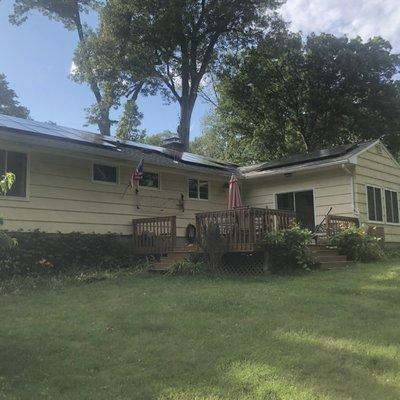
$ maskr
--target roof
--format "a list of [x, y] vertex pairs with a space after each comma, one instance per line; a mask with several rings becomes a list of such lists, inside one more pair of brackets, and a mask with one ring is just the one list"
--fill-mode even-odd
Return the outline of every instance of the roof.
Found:
[[121, 141], [114, 137], [109, 137], [91, 132], [69, 128], [49, 123], [44, 123], [0, 114], [0, 129], [29, 137], [41, 137], [56, 142], [66, 142], [79, 144], [84, 146], [93, 147], [113, 152], [124, 153], [128, 155], [133, 154], [132, 150], [137, 150], [141, 153], [150, 153], [172, 161], [189, 165], [215, 169], [230, 172], [234, 170], [237, 166], [231, 163], [221, 161], [187, 152], [179, 152], [171, 149], [130, 141]]
[[342, 145], [309, 153], [295, 155], [267, 162], [245, 167], [239, 169], [242, 174], [249, 175], [255, 175], [262, 172], [266, 172], [270, 171], [271, 173], [278, 172], [283, 173], [287, 170], [299, 169], [310, 166], [321, 166], [333, 163], [336, 161], [342, 161], [351, 157], [363, 151], [378, 141], [376, 140], [354, 144], [350, 144]]
[[156, 164], [171, 166], [182, 164], [196, 168], [204, 168], [217, 170], [224, 174], [233, 173], [250, 178], [259, 176], [289, 173], [311, 168], [330, 165], [336, 162], [343, 162], [372, 146], [378, 140], [354, 144], [343, 145], [304, 154], [299, 154], [284, 158], [249, 166], [239, 167], [234, 164], [187, 152], [181, 152], [167, 148], [129, 141], [121, 141], [113, 137], [109, 137], [86, 131], [69, 128], [49, 123], [43, 123], [0, 114], [0, 135], [2, 130], [14, 134], [18, 134], [28, 138], [44, 138], [60, 147], [67, 143], [73, 143], [83, 146], [105, 150], [111, 156], [123, 156], [129, 159], [136, 159], [147, 154], [150, 161]]

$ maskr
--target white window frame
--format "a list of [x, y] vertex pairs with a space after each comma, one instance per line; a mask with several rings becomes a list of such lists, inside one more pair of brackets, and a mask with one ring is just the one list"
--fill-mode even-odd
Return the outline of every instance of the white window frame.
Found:
[[146, 170], [145, 172], [144, 170], [144, 175], [147, 171], [147, 173], [157, 174], [158, 176], [158, 187], [154, 187], [144, 186], [140, 185], [141, 179], [139, 182], [139, 188], [142, 189], [158, 191], [162, 190], [161, 189], [161, 174], [159, 171], [151, 170]]
[[[91, 167], [91, 179], [92, 183], [109, 185], [116, 186], [114, 185], [119, 185], [120, 179], [120, 169], [118, 165], [113, 164], [100, 161], [93, 161]], [[112, 167], [116, 169], [116, 182], [110, 182], [98, 180], [97, 181], [94, 177], [94, 166], [97, 165], [103, 166]]]
[[[204, 201], [206, 202], [210, 200], [211, 196], [211, 192], [210, 187], [211, 189], [210, 180], [204, 178], [190, 177], [189, 177], [187, 181], [187, 196], [189, 200], [200, 201]], [[189, 184], [190, 180], [197, 180], [198, 184], [198, 189], [197, 198], [191, 197], [190, 196]], [[208, 197], [209, 198], [205, 199], [200, 198], [200, 181], [207, 182], [208, 188]]]
[[[366, 203], [367, 209], [366, 207], [367, 218], [367, 222], [377, 224], [384, 224], [386, 220], [384, 199], [385, 200], [383, 189], [382, 187], [369, 184], [366, 184], [365, 187], [366, 199]], [[370, 219], [369, 210], [368, 189], [369, 187], [375, 189], [379, 189], [381, 193], [381, 198], [382, 216], [382, 220], [372, 220]], [[374, 193], [374, 200], [375, 198], [375, 191]], [[375, 204], [375, 208], [376, 208], [376, 204]], [[376, 203], [376, 199], [375, 202]], [[375, 210], [376, 213], [376, 209]]]
[[29, 201], [30, 197], [29, 189], [30, 187], [30, 152], [28, 151], [24, 151], [20, 149], [6, 146], [7, 147], [0, 146], [0, 150], [2, 150], [6, 152], [6, 153], [11, 152], [19, 152], [17, 153], [25, 154], [27, 159], [26, 167], [25, 196], [16, 196], [4, 195], [0, 195], [0, 199], [5, 201], [10, 200], [15, 201]]
[[[385, 212], [385, 218], [386, 224], [391, 225], [400, 225], [400, 214], [399, 199], [400, 199], [398, 191], [390, 188], [383, 188], [383, 193]], [[397, 207], [399, 218], [399, 222], [390, 222], [388, 221], [386, 205], [386, 191], [397, 193]]]

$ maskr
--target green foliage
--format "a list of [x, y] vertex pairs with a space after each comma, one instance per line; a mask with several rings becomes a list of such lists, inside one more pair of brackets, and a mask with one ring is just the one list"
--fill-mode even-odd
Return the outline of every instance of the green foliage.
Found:
[[194, 262], [189, 259], [184, 259], [186, 260], [175, 262], [168, 270], [168, 275], [176, 276], [180, 275], [193, 276], [201, 274], [206, 271], [206, 264], [200, 261]]
[[128, 268], [134, 265], [137, 261], [132, 255], [129, 238], [113, 234], [104, 235], [75, 233], [65, 234], [60, 233], [54, 234], [49, 234], [38, 231], [32, 232], [12, 232], [18, 242], [18, 246], [9, 246], [0, 255], [0, 277], [7, 277], [17, 275], [27, 275], [56, 274], [76, 270], [83, 272], [87, 270], [99, 268], [99, 269]]
[[307, 245], [310, 244], [312, 238], [312, 234], [309, 230], [300, 228], [297, 224], [287, 230], [276, 230], [267, 234], [264, 240], [263, 245], [269, 256], [269, 263], [268, 267], [270, 272], [276, 274], [286, 274], [301, 270], [309, 270], [315, 267], [315, 264], [311, 256]]
[[292, 33], [280, 28], [268, 35], [253, 48], [226, 58], [218, 74], [217, 90], [219, 102], [215, 113], [213, 126], [218, 136], [226, 141], [224, 152], [229, 160], [243, 162], [260, 162], [300, 152], [311, 151], [331, 146], [383, 137], [384, 141], [396, 155], [400, 149], [400, 85], [396, 78], [400, 65], [400, 56], [392, 52], [390, 43], [378, 37], [364, 42], [361, 38], [336, 37], [329, 34], [312, 34], [305, 38], [300, 34]]
[[27, 119], [29, 116], [29, 111], [26, 107], [19, 105], [18, 97], [14, 90], [10, 89], [5, 75], [0, 73], [0, 114], [3, 114]]
[[13, 12], [9, 17], [11, 24], [20, 25], [28, 19], [28, 15], [30, 11], [35, 10], [41, 13], [45, 16], [51, 19], [62, 22], [67, 29], [72, 30], [76, 29], [76, 24], [79, 13], [87, 13], [91, 10], [98, 10], [103, 3], [103, 0], [15, 0]]
[[132, 100], [129, 100], [125, 103], [123, 113], [119, 121], [117, 128], [116, 135], [118, 139], [135, 141], [136, 142], [140, 142], [144, 140], [145, 136], [145, 131], [139, 128], [143, 116], [138, 110], [136, 102]]
[[96, 100], [96, 104], [88, 109], [88, 122], [98, 125], [100, 132], [104, 135], [110, 135], [111, 124], [115, 122], [110, 120], [110, 110], [113, 105], [115, 82], [112, 75], [108, 80], [100, 81], [96, 80], [96, 73], [97, 65], [94, 64], [93, 55], [85, 45], [91, 33], [90, 29], [83, 23], [81, 17], [82, 13], [88, 13], [92, 11], [99, 11], [104, 3], [104, 0], [15, 0], [13, 12], [9, 17], [10, 22], [16, 25], [20, 25], [26, 21], [31, 11], [34, 10], [39, 12], [47, 18], [61, 22], [66, 29], [76, 31], [83, 50], [80, 56], [87, 61], [87, 67], [85, 71], [82, 65], [79, 66], [75, 65], [75, 70], [70, 76], [78, 82], [80, 74], [86, 74], [86, 78], [85, 83], [88, 83], [90, 88], [93, 93]]
[[210, 223], [201, 227], [201, 231], [199, 236], [199, 246], [204, 252], [206, 256], [209, 266], [212, 271], [216, 271], [220, 265], [222, 260], [223, 255], [227, 252], [227, 244], [225, 240], [221, 235], [219, 225], [215, 223]]
[[343, 230], [331, 239], [331, 245], [336, 246], [341, 254], [346, 255], [349, 260], [364, 262], [370, 262], [382, 260], [385, 256], [380, 243], [380, 239], [368, 234], [365, 227], [355, 228], [348, 228]]
[[11, 188], [14, 183], [16, 178], [14, 173], [8, 172], [7, 171], [4, 175], [0, 176], [0, 195], [5, 195]]
[[143, 138], [142, 142], [150, 145], [159, 146], [163, 146], [165, 138], [166, 139], [176, 136], [176, 132], [175, 135], [172, 131], [168, 130], [164, 130], [164, 131], [155, 134], [149, 135]]
[[[242, 48], [252, 43], [266, 28], [270, 18], [267, 11], [278, 7], [282, 0], [235, 0], [231, 1], [219, 0], [158, 1], [152, 0], [114, 0], [106, 3], [101, 13], [101, 21], [99, 29], [84, 45], [87, 49], [83, 52], [92, 55], [76, 61], [80, 68], [92, 71], [105, 77], [109, 74], [118, 78], [112, 80], [118, 87], [116, 91], [129, 98], [130, 94], [140, 92], [150, 95], [160, 90], [167, 102], [174, 101], [178, 102], [181, 110], [178, 133], [183, 143], [188, 147], [191, 116], [203, 78], [220, 59], [222, 54], [232, 49]], [[96, 68], [85, 68], [83, 64], [92, 62], [97, 57]], [[112, 51], [104, 53], [104, 48], [111, 44]]]

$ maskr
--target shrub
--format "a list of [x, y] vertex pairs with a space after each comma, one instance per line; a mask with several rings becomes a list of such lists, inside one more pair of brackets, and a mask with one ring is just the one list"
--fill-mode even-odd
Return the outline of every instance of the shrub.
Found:
[[353, 261], [368, 262], [378, 261], [384, 258], [384, 253], [380, 245], [380, 238], [378, 238], [368, 234], [365, 227], [356, 228], [355, 227], [345, 229], [333, 236], [330, 242], [331, 245], [337, 247], [340, 254], [346, 255], [348, 259]]
[[210, 223], [202, 228], [200, 237], [199, 242], [200, 247], [204, 252], [206, 256], [207, 261], [211, 270], [216, 271], [220, 265], [223, 256], [227, 250], [227, 246], [226, 242], [222, 236], [218, 224]]
[[312, 234], [309, 230], [303, 229], [296, 225], [295, 225], [288, 229], [272, 231], [266, 235], [263, 244], [269, 256], [269, 272], [276, 274], [287, 274], [299, 270], [309, 270], [315, 267], [315, 263], [312, 258], [307, 245], [311, 242]]
[[131, 242], [128, 238], [121, 235], [109, 234], [90, 234], [74, 233], [64, 234], [60, 233], [50, 234], [37, 231], [31, 232], [12, 232], [18, 242], [18, 246], [10, 246], [0, 253], [0, 278], [5, 278], [16, 275], [23, 276], [33, 276], [43, 274], [54, 274], [76, 270], [83, 271], [93, 269], [105, 269], [127, 268], [133, 266], [137, 260], [132, 256]]
[[205, 272], [206, 271], [206, 267], [205, 263], [201, 262], [202, 261], [195, 262], [185, 259], [186, 260], [176, 262], [170, 267], [168, 271], [168, 275], [176, 276], [179, 275], [185, 275], [192, 276], [201, 274]]

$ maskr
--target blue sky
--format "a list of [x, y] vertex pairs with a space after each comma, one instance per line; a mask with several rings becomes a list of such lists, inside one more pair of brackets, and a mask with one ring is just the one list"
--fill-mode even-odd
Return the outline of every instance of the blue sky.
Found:
[[[61, 125], [82, 129], [86, 121], [84, 108], [93, 103], [93, 96], [86, 86], [77, 84], [68, 78], [74, 49], [77, 43], [75, 32], [66, 31], [60, 23], [49, 20], [34, 12], [26, 23], [18, 28], [7, 23], [13, 0], [0, 0], [0, 71], [6, 74], [11, 87], [16, 91], [22, 104], [29, 108], [34, 119], [41, 121], [53, 121]], [[352, 36], [359, 35], [365, 38], [379, 34], [392, 41], [396, 50], [400, 51], [400, 8], [397, 0], [288, 0], [282, 11], [284, 18], [292, 22], [292, 28], [307, 33], [311, 31], [323, 31]], [[160, 96], [141, 99], [139, 106], [144, 115], [143, 126], [149, 134], [168, 129], [174, 131], [177, 125], [179, 109], [177, 104], [166, 106]], [[202, 119], [210, 107], [199, 98], [193, 117], [192, 126], [192, 137], [200, 135]], [[96, 131], [96, 127], [92, 126], [84, 129]]]

